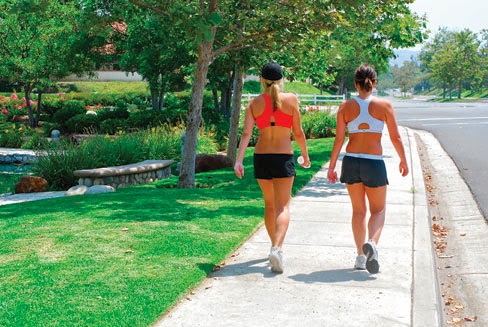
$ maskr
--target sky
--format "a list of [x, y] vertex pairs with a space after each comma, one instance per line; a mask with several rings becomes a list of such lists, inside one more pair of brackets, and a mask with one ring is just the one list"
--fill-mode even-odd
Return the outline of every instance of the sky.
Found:
[[488, 29], [488, 0], [465, 0], [461, 1], [457, 0], [417, 0], [409, 6], [412, 11], [420, 15], [427, 14], [427, 27], [433, 34], [441, 27], [446, 27], [450, 30], [456, 31], [460, 31], [467, 28], [473, 32], [478, 33], [483, 29]]

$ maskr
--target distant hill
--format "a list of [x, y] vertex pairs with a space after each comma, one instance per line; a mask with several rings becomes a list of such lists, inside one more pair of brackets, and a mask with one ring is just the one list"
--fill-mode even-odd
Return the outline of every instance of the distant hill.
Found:
[[418, 59], [418, 55], [420, 51], [411, 50], [407, 50], [403, 49], [404, 50], [396, 50], [394, 51], [397, 57], [398, 58], [392, 59], [390, 59], [390, 66], [394, 66], [395, 65], [399, 66], [403, 66], [404, 61], [411, 61], [413, 57], [415, 60]]

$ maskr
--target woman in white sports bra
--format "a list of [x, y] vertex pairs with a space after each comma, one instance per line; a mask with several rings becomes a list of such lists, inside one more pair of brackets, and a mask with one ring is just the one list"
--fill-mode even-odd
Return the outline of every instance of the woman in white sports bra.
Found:
[[[353, 212], [352, 217], [352, 229], [357, 251], [355, 269], [366, 269], [371, 273], [379, 272], [378, 254], [376, 249], [385, 221], [386, 196], [388, 180], [385, 166], [382, 155], [381, 139], [384, 125], [386, 124], [391, 141], [400, 159], [399, 169], [401, 176], [406, 176], [409, 170], [402, 141], [398, 128], [393, 107], [389, 101], [372, 96], [372, 91], [377, 82], [377, 74], [373, 67], [363, 64], [355, 70], [355, 86], [359, 94], [356, 98], [345, 101], [340, 105], [337, 116], [336, 136], [329, 165], [328, 180], [332, 183], [336, 183], [338, 179], [335, 169], [337, 160], [345, 140], [346, 128], [348, 129], [349, 139], [342, 165], [340, 182], [345, 183], [351, 200]], [[366, 199], [369, 204], [370, 218], [366, 220], [367, 212]]]

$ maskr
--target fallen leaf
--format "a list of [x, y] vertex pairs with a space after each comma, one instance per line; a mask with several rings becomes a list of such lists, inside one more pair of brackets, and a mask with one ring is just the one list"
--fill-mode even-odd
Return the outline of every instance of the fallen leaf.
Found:
[[465, 322], [466, 321], [473, 322], [477, 320], [477, 316], [472, 316], [474, 317], [464, 317]]
[[130, 230], [126, 227], [125, 227], [120, 230], [124, 231], [126, 231]]
[[452, 320], [447, 321], [447, 324], [457, 324], [463, 321], [463, 319], [458, 317], [453, 317]]
[[460, 236], [466, 236], [466, 233], [460, 233]]
[[445, 259], [446, 258], [452, 258], [455, 256], [453, 255], [440, 255], [437, 257]]
[[130, 250], [125, 250], [125, 253], [132, 253], [135, 251], [128, 249]]

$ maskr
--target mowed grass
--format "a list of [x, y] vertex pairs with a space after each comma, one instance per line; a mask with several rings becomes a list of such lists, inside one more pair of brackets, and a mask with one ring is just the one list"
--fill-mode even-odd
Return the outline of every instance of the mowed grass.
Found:
[[[201, 188], [189, 189], [176, 189], [177, 177], [151, 184], [119, 189], [115, 193], [67, 197], [0, 206], [0, 326], [149, 326], [210, 274], [214, 267], [223, 261], [262, 224], [263, 206], [260, 190], [253, 176], [251, 148], [245, 159], [246, 176], [242, 180], [236, 179], [232, 168], [213, 172], [197, 174], [197, 184]], [[312, 163], [311, 169], [298, 168], [293, 193], [301, 189], [329, 158], [333, 139], [308, 140]]]

